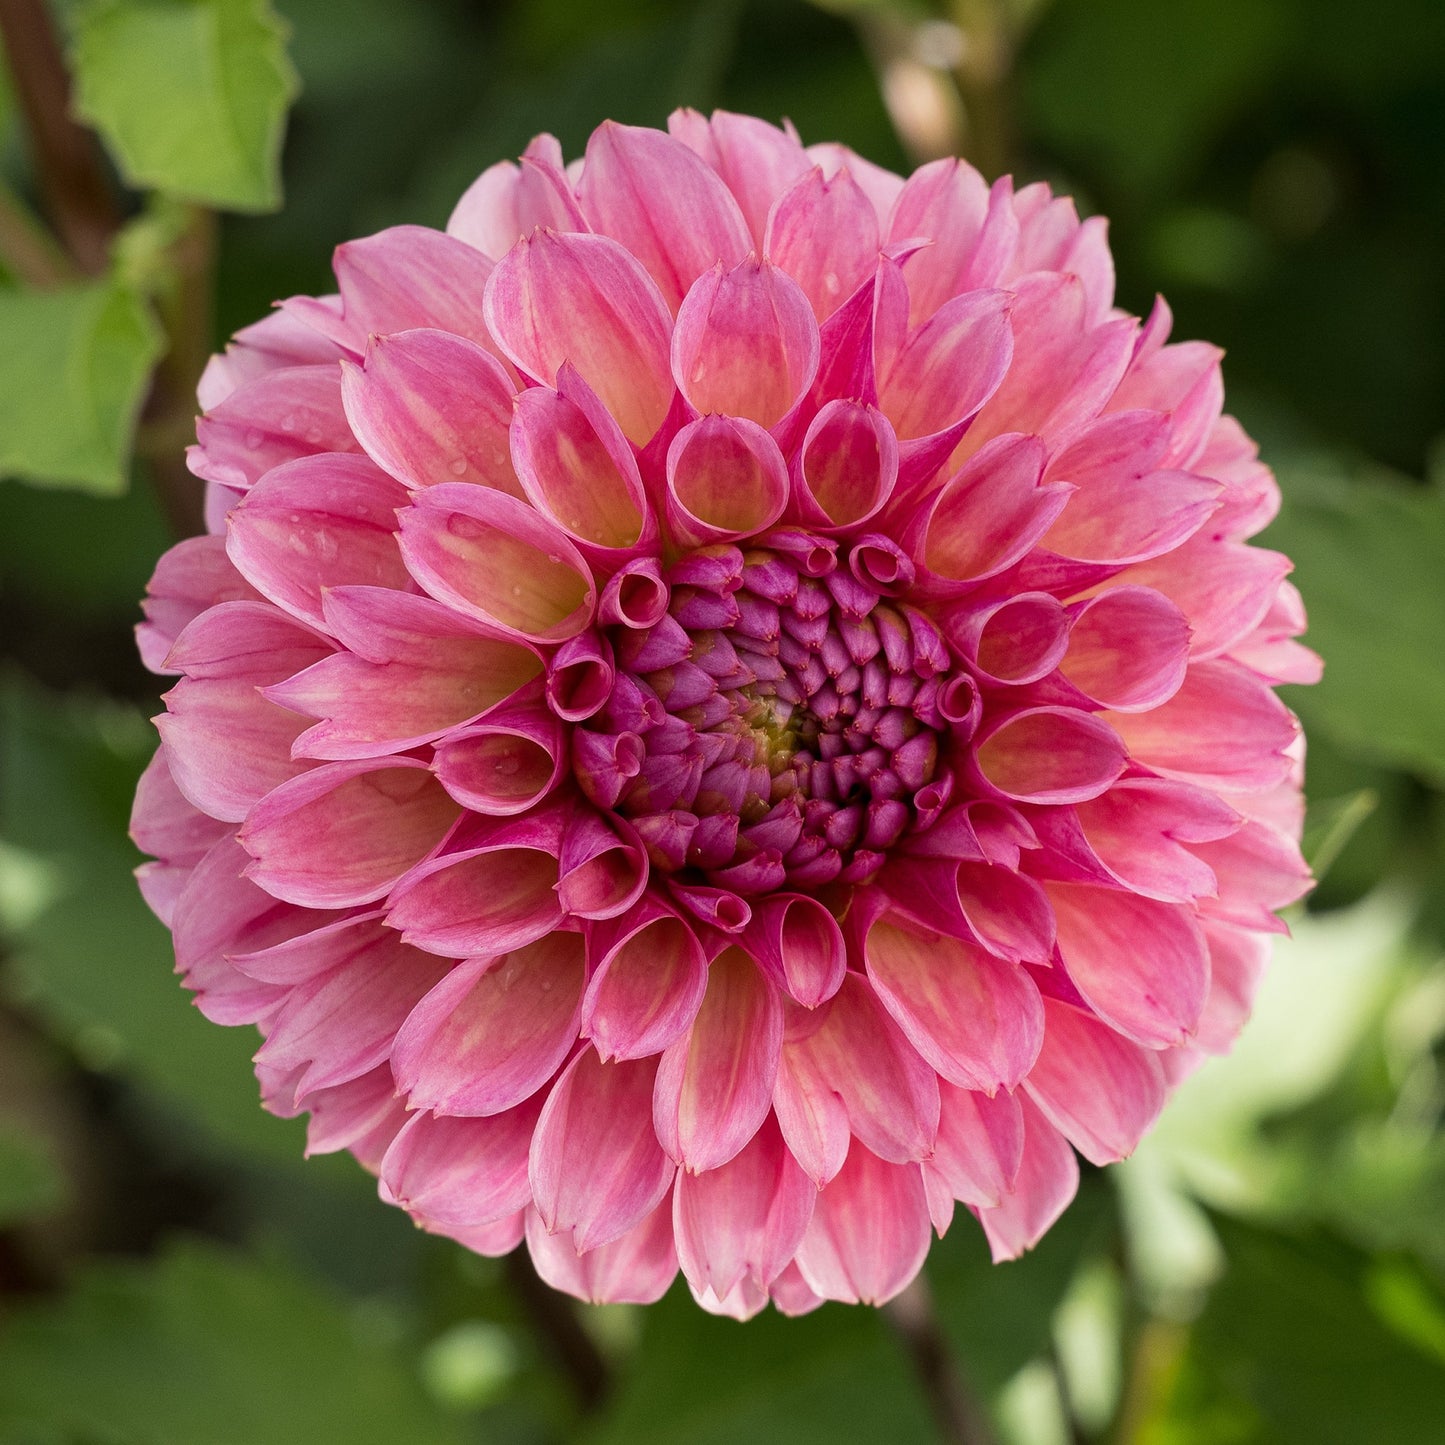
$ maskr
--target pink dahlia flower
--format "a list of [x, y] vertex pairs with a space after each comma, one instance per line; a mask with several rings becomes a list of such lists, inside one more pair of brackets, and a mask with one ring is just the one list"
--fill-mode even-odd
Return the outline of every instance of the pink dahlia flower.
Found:
[[680, 112], [666, 133], [604, 124], [571, 166], [549, 136], [479, 177], [442, 232], [403, 225], [336, 250], [337, 295], [286, 301], [206, 369], [192, 470], [207, 483], [210, 532], [168, 552], [151, 583], [139, 645], [155, 670], [177, 675], [134, 813], [146, 897], [173, 932], [179, 973], [210, 1020], [258, 1026], [261, 1096], [275, 1114], [309, 1113], [311, 1150], [350, 1149], [419, 1225], [492, 1255], [526, 1242], [544, 1279], [585, 1299], [651, 1301], [681, 1272], [704, 1308], [734, 1314], [892, 1297], [963, 1203], [1004, 1259], [1038, 1241], [1076, 1191], [1077, 1153], [1100, 1165], [1130, 1153], [1183, 1073], [1241, 1027], [1282, 906], [1302, 895], [1298, 725], [1270, 687], [1316, 676], [1286, 557], [1245, 544], [1274, 514], [1276, 485], [1223, 405], [1217, 350], [1173, 342], [1163, 302], [1144, 323], [1116, 309], [1105, 227], [1037, 184], [1018, 190], [950, 159], [901, 177], [745, 116]]

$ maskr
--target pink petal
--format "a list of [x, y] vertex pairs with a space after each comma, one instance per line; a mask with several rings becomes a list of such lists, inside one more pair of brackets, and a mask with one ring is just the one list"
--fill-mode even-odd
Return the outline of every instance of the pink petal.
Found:
[[445, 974], [448, 963], [405, 946], [393, 931], [372, 918], [364, 918], [340, 929], [325, 929], [325, 950], [330, 966], [292, 989], [267, 1029], [266, 1041], [256, 1056], [257, 1062], [278, 1070], [300, 1070], [295, 1089], [298, 1097], [310, 1090], [339, 1084], [372, 1070], [388, 1057], [397, 1028], [420, 999]]
[[486, 290], [486, 309], [490, 327], [509, 359], [535, 381], [555, 386], [560, 366], [569, 361], [591, 387], [630, 441], [642, 446], [656, 433], [668, 413], [674, 390], [669, 365], [671, 314], [650, 278], [629, 252], [604, 236], [561, 235], [543, 231], [523, 239], [499, 262]]
[[657, 1066], [652, 1059], [603, 1063], [591, 1048], [582, 1048], [550, 1092], [532, 1141], [529, 1170], [537, 1210], [549, 1233], [571, 1233], [573, 1246], [584, 1253], [624, 1236], [663, 1200], [671, 1185], [676, 1168], [658, 1142], [652, 1123], [652, 1095]]
[[285, 368], [267, 373], [241, 387], [197, 422], [198, 444], [187, 457], [191, 471], [204, 479], [246, 490], [270, 469], [285, 462], [323, 452], [353, 452], [359, 450], [343, 410], [340, 367], [334, 364]]
[[806, 296], [789, 276], [769, 262], [750, 258], [730, 270], [712, 269], [694, 283], [681, 304], [672, 338], [671, 361], [678, 390], [698, 414], [721, 413], [749, 420], [766, 429], [776, 426], [807, 391], [817, 372], [819, 357], [818, 328]]
[[257, 593], [235, 568], [226, 555], [225, 538], [218, 536], [189, 537], [163, 553], [147, 586], [147, 595], [141, 606], [147, 620], [136, 627], [137, 641], [145, 666], [154, 673], [174, 671], [166, 666], [166, 658], [182, 630], [199, 614], [217, 603], [239, 600], [260, 600]]
[[1302, 898], [1313, 884], [1312, 873], [1295, 840], [1262, 823], [1249, 821], [1225, 838], [1193, 844], [1193, 852], [1213, 871], [1218, 883], [1217, 898], [1206, 901], [1200, 910], [1208, 916], [1268, 931], [1281, 931], [1274, 912]]
[[1023, 592], [1010, 597], [971, 602], [964, 600], [941, 611], [946, 634], [981, 678], [997, 683], [1018, 686], [1040, 680], [1058, 665], [1069, 645], [1069, 619], [1062, 604], [1048, 592]]
[[539, 226], [556, 231], [574, 231], [588, 229], [562, 165], [560, 149], [550, 137], [539, 137], [529, 145], [519, 166], [503, 161], [483, 172], [461, 197], [448, 220], [446, 230], [495, 261], [501, 258], [516, 242]]
[[369, 337], [424, 328], [439, 328], [488, 347], [492, 345], [483, 312], [483, 292], [493, 267], [476, 249], [449, 235], [422, 226], [401, 225], [340, 245], [333, 260], [342, 299], [344, 322], [351, 335], [351, 350], [362, 352]]
[[562, 921], [562, 910], [556, 893], [563, 812], [545, 807], [521, 817], [486, 820], [454, 843], [455, 849], [419, 866], [404, 878], [391, 897], [388, 921], [416, 945], [452, 958], [505, 953], [543, 937]]
[[580, 1031], [583, 1037], [592, 1040], [603, 1060], [640, 1058], [663, 1052], [687, 1031], [700, 1006], [708, 979], [707, 961], [693, 928], [655, 899], [647, 895], [624, 917], [592, 926], [587, 939], [593, 968], [584, 997]]
[[864, 949], [868, 975], [882, 1001], [922, 1057], [948, 1082], [991, 1094], [1001, 1088], [1012, 1090], [1032, 1066], [1040, 1048], [1044, 1017], [1037, 989], [1021, 968], [990, 956], [960, 940], [909, 926], [890, 914], [874, 923], [867, 933]]
[[787, 466], [775, 440], [754, 422], [711, 414], [685, 426], [675, 435], [667, 454], [667, 515], [669, 530], [684, 545], [702, 545], [748, 536], [766, 529], [783, 514], [788, 494]]
[[1059, 667], [1063, 677], [1092, 703], [1124, 712], [1138, 712], [1156, 707], [1179, 690], [1188, 661], [1191, 633], [1189, 621], [1176, 605], [1160, 593], [1146, 587], [1127, 585], [1107, 588], [1073, 608], [1067, 650]]
[[1047, 888], [1057, 919], [1059, 951], [1069, 978], [1097, 1015], [1124, 1035], [1149, 1048], [1171, 1048], [1185, 1042], [1196, 1029], [1208, 987], [1210, 965], [1199, 925], [1188, 908], [1143, 898], [1119, 890], [1053, 882]]
[[826, 142], [807, 147], [806, 153], [810, 160], [821, 167], [828, 178], [846, 168], [871, 201], [881, 225], [888, 218], [904, 185], [901, 177], [865, 159], [848, 147], [839, 143]]
[[549, 1234], [536, 1210], [527, 1210], [526, 1238], [530, 1255], [540, 1277], [552, 1287], [594, 1304], [617, 1303], [650, 1304], [663, 1297], [677, 1273], [670, 1202], [664, 1199], [648, 1216], [617, 1240], [597, 1246], [579, 1255], [566, 1233]]
[[830, 999], [841, 985], [847, 963], [846, 945], [835, 916], [818, 901], [804, 895], [781, 893], [759, 899], [743, 935], [743, 944], [766, 976], [804, 1008], [814, 1008]]
[[620, 242], [641, 261], [674, 311], [696, 278], [716, 264], [736, 265], [753, 247], [741, 210], [718, 176], [688, 148], [670, 136], [648, 128], [624, 126], [608, 120], [591, 134], [578, 193], [584, 212], [595, 230]]
[[1024, 1124], [1024, 1147], [1017, 1178], [1008, 1195], [996, 1206], [977, 1212], [995, 1263], [1018, 1257], [1036, 1244], [1069, 1205], [1077, 1190], [1080, 1175], [1076, 1158], [1070, 1146], [1026, 1096], [1021, 1101]]
[[936, 1151], [925, 1165], [925, 1174], [935, 1174], [949, 1190], [952, 1197], [974, 1208], [995, 1207], [1014, 1185], [1021, 1167], [1024, 1141], [1023, 1115], [1017, 1097], [1004, 1091], [991, 1097], [984, 1092], [962, 1089], [946, 1083], [940, 1085], [940, 1120]]
[[1070, 708], [1046, 706], [1006, 713], [987, 724], [979, 736], [972, 764], [982, 784], [1006, 798], [1039, 804], [1077, 802], [1100, 795], [1123, 772], [1127, 758], [1117, 733], [1095, 715]]
[[[339, 360], [344, 353], [342, 348], [293, 316], [278, 310], [235, 333], [222, 355], [212, 355], [197, 385], [197, 399], [203, 411], [212, 411], [241, 386], [270, 371], [285, 367], [330, 363]], [[339, 297], [330, 298], [339, 307]]]
[[954, 297], [919, 327], [896, 339], [880, 337], [876, 353], [879, 403], [902, 440], [938, 435], [975, 416], [999, 387], [1009, 369], [1014, 350], [1009, 317], [1010, 297], [1002, 291], [973, 291]]
[[813, 164], [794, 135], [757, 118], [716, 109], [709, 120], [695, 112], [683, 110], [669, 115], [668, 132], [698, 154], [716, 170], [742, 209], [754, 242], [763, 247], [773, 205]]
[[1273, 952], [1273, 940], [1270, 936], [1206, 919], [1203, 926], [1210, 957], [1210, 989], [1194, 1042], [1196, 1047], [1209, 1053], [1222, 1054], [1230, 1050], [1249, 1016], [1259, 984]]
[[397, 547], [395, 513], [408, 499], [404, 488], [359, 456], [324, 454], [287, 463], [266, 474], [228, 515], [227, 552], [239, 571], [265, 596], [297, 617], [324, 630], [323, 593], [332, 587], [359, 584], [405, 589], [410, 581]]
[[820, 324], [873, 275], [878, 260], [879, 238], [877, 220], [870, 201], [847, 170], [838, 171], [832, 178], [825, 178], [820, 168], [809, 168], [778, 200], [767, 223], [767, 236], [762, 252], [799, 284]]
[[449, 733], [437, 744], [433, 766], [439, 781], [456, 800], [471, 810], [494, 816], [511, 816], [529, 811], [560, 783], [567, 758], [565, 730], [560, 720], [539, 703], [514, 698], [493, 709], [482, 722]]
[[1055, 999], [1044, 999], [1046, 1018], [1043, 1049], [1025, 1084], [1026, 1091], [1054, 1126], [1091, 1162], [1101, 1166], [1129, 1156], [1156, 1119], [1165, 1101], [1168, 1086], [1158, 1053], [1131, 1043], [1099, 1020]]
[[688, 1171], [695, 1173], [717, 1168], [734, 1158], [754, 1135], [768, 1113], [781, 1050], [783, 1027], [782, 1003], [776, 991], [742, 950], [730, 947], [710, 963], [706, 994], [687, 1034], [666, 1049], [658, 1068], [653, 1110], [654, 1126], [663, 1148]]
[[530, 1100], [509, 1111], [486, 1118], [437, 1118], [425, 1113], [414, 1114], [388, 1150], [381, 1164], [382, 1183], [397, 1204], [426, 1226], [444, 1230], [478, 1226], [506, 1219], [530, 1203], [528, 1152], [540, 1110], [538, 1100]]
[[586, 562], [562, 530], [523, 502], [498, 491], [465, 485], [443, 484], [416, 495], [413, 505], [400, 514], [402, 554], [412, 574], [431, 595], [463, 614], [530, 640], [561, 641], [586, 628], [595, 610], [595, 587]]
[[232, 831], [228, 826], [195, 808], [184, 796], [176, 785], [168, 764], [166, 747], [161, 745], [139, 779], [131, 815], [129, 835], [141, 851], [169, 863], [194, 865], [221, 839]]
[[974, 582], [997, 574], [1017, 561], [1034, 546], [1066, 503], [1070, 492], [1065, 484], [1041, 482], [1045, 454], [1038, 438], [1022, 435], [1001, 437], [979, 452], [942, 488], [911, 531], [917, 540], [912, 554], [924, 569], [948, 583]]
[[820, 1296], [849, 1303], [883, 1304], [903, 1290], [919, 1272], [928, 1248], [932, 1226], [919, 1166], [888, 1163], [862, 1147], [854, 1147], [838, 1176], [820, 1191], [813, 1215], [795, 1259], [805, 1281]]
[[500, 362], [473, 342], [443, 330], [419, 329], [368, 338], [363, 365], [342, 364], [342, 396], [353, 434], [377, 464], [408, 487], [419, 488], [442, 482], [471, 482], [520, 496], [508, 449], [514, 388]]
[[369, 760], [339, 762], [317, 768], [277, 788], [253, 808], [239, 837], [255, 860], [248, 875], [274, 896], [308, 907], [339, 908], [381, 899], [404, 873], [434, 849], [462, 811], [444, 791], [422, 761], [397, 757], [381, 767]]
[[1298, 733], [1298, 722], [1268, 687], [1243, 668], [1224, 659], [1192, 663], [1179, 690], [1158, 708], [1142, 714], [1111, 714], [1110, 721], [1135, 760], [1165, 776], [1226, 792], [1259, 792], [1283, 780], [1289, 773], [1288, 751]]
[[381, 1065], [358, 1078], [307, 1094], [303, 1102], [308, 1112], [306, 1158], [347, 1149], [370, 1171], [377, 1172], [385, 1153], [407, 1118], [404, 1106], [395, 1097], [390, 1067]]
[[582, 546], [606, 550], [631, 548], [641, 540], [650, 512], [633, 452], [613, 419], [567, 363], [559, 371], [560, 393], [545, 387], [528, 388], [518, 398], [510, 437], [514, 461], [528, 499]]
[[398, 1031], [391, 1057], [397, 1088], [407, 1096], [408, 1106], [441, 1114], [491, 1116], [515, 1107], [542, 1087], [563, 1063], [577, 1036], [584, 973], [583, 944], [579, 934], [556, 932], [505, 956], [472, 960], [455, 967], [414, 1009]]
[[646, 886], [650, 866], [644, 848], [632, 828], [621, 817], [607, 820], [584, 803], [573, 810], [564, 828], [559, 860], [558, 898], [565, 912], [577, 918], [596, 919], [620, 916], [635, 904]]
[[695, 1290], [711, 1290], [716, 1298], [725, 1298], [746, 1278], [765, 1290], [790, 1262], [810, 1221], [818, 1191], [787, 1150], [775, 1121], [768, 1119], [733, 1160], [705, 1173], [679, 1172], [673, 1198], [674, 1233], [681, 1269]]
[[875, 516], [887, 502], [897, 479], [899, 462], [897, 439], [887, 418], [875, 408], [862, 403], [839, 399], [830, 401], [811, 422], [794, 464], [794, 504], [799, 520], [824, 532], [837, 532], [860, 525]]
[[820, 1184], [833, 1176], [842, 1158], [836, 1128], [836, 1102], [840, 1101], [848, 1126], [861, 1144], [883, 1157], [900, 1162], [922, 1159], [932, 1152], [938, 1121], [938, 1078], [889, 1015], [869, 981], [850, 970], [836, 996], [816, 1012], [823, 1015], [806, 1035], [785, 1042], [774, 1103], [785, 1138], [804, 1169]]

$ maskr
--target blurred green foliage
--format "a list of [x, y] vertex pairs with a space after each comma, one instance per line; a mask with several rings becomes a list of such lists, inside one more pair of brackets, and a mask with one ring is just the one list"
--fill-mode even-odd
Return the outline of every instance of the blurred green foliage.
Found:
[[[831, 1306], [800, 1322], [765, 1316], [742, 1328], [701, 1315], [680, 1290], [652, 1310], [580, 1310], [581, 1339], [611, 1381], [604, 1399], [566, 1366], [566, 1337], [517, 1272], [412, 1231], [349, 1160], [300, 1161], [301, 1128], [260, 1114], [246, 1062], [254, 1041], [202, 1022], [170, 975], [167, 940], [135, 894], [124, 822], [158, 702], [127, 635], [176, 503], [174, 465], [198, 357], [281, 295], [325, 289], [333, 244], [401, 220], [437, 224], [475, 173], [547, 128], [574, 154], [603, 117], [656, 124], [678, 103], [790, 116], [807, 139], [837, 138], [894, 167], [918, 156], [918, 118], [884, 103], [890, 65], [930, 75], [939, 124], [1110, 215], [1123, 304], [1139, 312], [1166, 291], [1182, 334], [1225, 344], [1230, 401], [1281, 473], [1286, 507], [1265, 540], [1294, 555], [1327, 679], [1294, 699], [1311, 734], [1309, 841], [1324, 881], [1279, 957], [1240, 1049], [1190, 1080], [1154, 1135], [1124, 1167], [1086, 1175], [1079, 1202], [1032, 1256], [996, 1269], [965, 1217], [934, 1250], [927, 1270], [944, 1341], [1009, 1445], [1251, 1445], [1436, 1441], [1445, 1412], [1445, 647], [1445, 9], [1434, 0], [830, 0], [507, 0], [94, 0], [54, 7], [71, 49], [79, 110], [99, 131], [122, 210], [111, 270], [69, 264], [36, 219], [47, 203], [16, 90], [0, 67], [0, 1162], [0, 1441], [5, 1445], [257, 1445], [285, 1441], [927, 1441], [936, 1438], [926, 1393], [886, 1318]], [[225, 209], [213, 266], [205, 206]], [[1006, 63], [982, 75], [988, 38]]]

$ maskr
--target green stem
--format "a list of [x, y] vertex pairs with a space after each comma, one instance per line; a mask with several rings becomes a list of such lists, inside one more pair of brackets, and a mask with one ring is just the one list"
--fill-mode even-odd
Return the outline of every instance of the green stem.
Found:
[[44, 226], [17, 195], [0, 182], [0, 262], [14, 278], [29, 286], [49, 289], [75, 279], [77, 274], [70, 260]]

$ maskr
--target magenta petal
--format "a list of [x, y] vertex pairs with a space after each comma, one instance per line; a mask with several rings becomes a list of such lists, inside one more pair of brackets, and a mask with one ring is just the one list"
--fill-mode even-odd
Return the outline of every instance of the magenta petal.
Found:
[[1024, 1138], [1022, 1160], [1013, 1187], [997, 1206], [979, 1210], [979, 1217], [995, 1263], [1018, 1257], [1036, 1244], [1069, 1205], [1078, 1189], [1079, 1175], [1077, 1160], [1070, 1146], [1026, 1096], [1021, 1101], [1024, 1124]]
[[897, 480], [899, 464], [898, 443], [889, 420], [875, 407], [837, 398], [826, 405], [811, 422], [794, 464], [795, 490], [793, 501], [795, 514], [804, 524], [826, 531], [848, 530], [872, 518], [886, 504]]
[[1167, 1085], [1159, 1054], [1129, 1041], [1099, 1020], [1055, 999], [1044, 999], [1046, 1019], [1043, 1047], [1024, 1087], [1053, 1125], [1090, 1161], [1100, 1166], [1128, 1156], [1156, 1119], [1165, 1101]]
[[140, 850], [166, 863], [194, 865], [222, 838], [232, 831], [228, 826], [195, 808], [177, 788], [169, 767], [166, 748], [161, 745], [139, 779], [130, 822], [130, 836]]
[[706, 994], [688, 1032], [661, 1055], [654, 1097], [654, 1126], [663, 1148], [688, 1171], [695, 1173], [717, 1168], [738, 1154], [759, 1128], [769, 1109], [782, 1044], [783, 1018], [781, 998], [745, 953], [736, 948], [724, 951], [709, 967]]
[[492, 1115], [508, 1110], [528, 1098], [554, 1075], [576, 1040], [584, 975], [583, 944], [579, 934], [556, 932], [499, 958], [473, 959], [456, 967], [415, 1007], [397, 1033], [391, 1060], [398, 1090], [406, 1095], [409, 1107], [446, 1115]]
[[1037, 989], [1021, 967], [992, 957], [957, 939], [903, 925], [899, 919], [887, 917], [873, 923], [864, 942], [868, 975], [885, 1006], [926, 1061], [951, 1083], [992, 1094], [1000, 1088], [1012, 1090], [1034, 1064], [1042, 1041], [1044, 1016]]
[[509, 1111], [486, 1118], [437, 1118], [425, 1113], [413, 1114], [386, 1154], [381, 1165], [382, 1184], [399, 1205], [427, 1227], [442, 1230], [479, 1226], [508, 1218], [530, 1202], [531, 1194], [527, 1171], [529, 1149], [539, 1113], [538, 1101], [530, 1100]]
[[517, 241], [540, 226], [556, 231], [578, 231], [588, 229], [561, 163], [561, 149], [551, 137], [539, 137], [529, 145], [519, 166], [505, 161], [487, 168], [460, 198], [447, 223], [447, 232], [473, 246], [494, 261], [500, 259]]
[[767, 1119], [742, 1151], [726, 1164], [704, 1173], [680, 1172], [673, 1198], [674, 1230], [679, 1262], [691, 1286], [698, 1290], [711, 1290], [719, 1300], [729, 1295], [745, 1277], [765, 1290], [793, 1258], [811, 1217], [818, 1190], [794, 1160], [773, 1120]]
[[396, 1098], [390, 1068], [383, 1064], [356, 1078], [334, 1086], [309, 1092], [302, 1101], [308, 1111], [306, 1157], [348, 1149], [369, 1171], [378, 1172], [382, 1158], [406, 1120], [405, 1107]]
[[584, 997], [581, 1024], [582, 1036], [592, 1040], [603, 1060], [639, 1058], [663, 1052], [687, 1031], [701, 1004], [708, 978], [707, 961], [693, 928], [651, 896], [646, 896], [624, 917], [592, 925], [587, 939], [592, 970]]
[[1069, 977], [1095, 1012], [1120, 1032], [1149, 1048], [1168, 1048], [1184, 1043], [1197, 1027], [1208, 987], [1209, 963], [1202, 934], [1191, 910], [1114, 889], [1060, 883], [1046, 885], [1058, 925], [1058, 947]]
[[523, 240], [499, 263], [486, 289], [486, 309], [491, 328], [507, 355], [528, 377], [555, 386], [561, 365], [570, 362], [601, 400], [630, 441], [643, 446], [657, 431], [668, 412], [674, 391], [669, 362], [671, 315], [651, 279], [629, 252], [605, 236], [557, 235], [543, 230]]
[[983, 680], [1008, 686], [1020, 686], [1040, 680], [1058, 666], [1070, 644], [1069, 616], [1061, 603], [1048, 592], [1024, 591], [1008, 597], [972, 602], [964, 599], [942, 610], [945, 632]]
[[526, 503], [498, 491], [461, 484], [443, 484], [418, 494], [413, 504], [400, 513], [402, 554], [411, 573], [432, 596], [465, 615], [529, 640], [556, 642], [575, 635], [588, 625], [595, 609], [595, 587], [588, 565], [564, 532]]
[[596, 919], [615, 917], [627, 911], [638, 900], [647, 883], [649, 868], [647, 854], [632, 828], [620, 817], [609, 821], [583, 803], [574, 810], [564, 828], [559, 860], [558, 899], [565, 912], [577, 918]]
[[442, 330], [417, 329], [368, 338], [363, 366], [343, 365], [342, 397], [351, 428], [366, 451], [379, 466], [410, 488], [420, 488], [444, 482], [472, 482], [519, 496], [520, 490], [509, 456], [509, 429], [512, 420], [514, 387], [500, 363], [475, 343]]
[[515, 697], [492, 710], [483, 721], [447, 734], [436, 746], [433, 768], [441, 784], [457, 801], [476, 812], [496, 816], [511, 816], [529, 811], [560, 783], [567, 759], [564, 725], [552, 712], [535, 701]]
[[940, 1120], [936, 1151], [925, 1167], [925, 1173], [935, 1175], [949, 1189], [951, 1197], [977, 1209], [995, 1207], [1014, 1185], [1022, 1163], [1024, 1139], [1023, 1115], [1017, 1097], [1004, 1091], [993, 1096], [944, 1083], [940, 1087]]
[[262, 594], [292, 614], [324, 630], [323, 593], [332, 587], [358, 584], [405, 590], [410, 581], [397, 547], [395, 512], [407, 502], [406, 490], [360, 456], [325, 454], [282, 465], [266, 474], [228, 515], [227, 553], [238, 569]]
[[594, 230], [623, 243], [645, 266], [672, 309], [676, 309], [695, 279], [717, 263], [736, 265], [753, 247], [739, 206], [715, 173], [687, 147], [669, 136], [650, 129], [620, 125], [609, 121], [598, 127], [590, 139], [578, 192], [583, 209]]
[[308, 907], [340, 908], [382, 898], [403, 874], [434, 849], [462, 811], [419, 760], [399, 757], [381, 765], [369, 760], [340, 762], [316, 768], [274, 790], [251, 811], [239, 837], [254, 859], [248, 875], [274, 896]]
[[618, 1238], [579, 1254], [566, 1233], [549, 1234], [537, 1210], [527, 1210], [526, 1237], [530, 1255], [540, 1277], [548, 1284], [587, 1302], [650, 1304], [661, 1298], [677, 1275], [670, 1201], [664, 1199], [649, 1215]]
[[851, 1150], [841, 1172], [820, 1191], [813, 1216], [795, 1257], [805, 1282], [822, 1297], [852, 1303], [883, 1304], [901, 1292], [917, 1275], [927, 1251], [932, 1226], [919, 1165], [887, 1163], [861, 1146]]
[[659, 1143], [652, 1127], [652, 1095], [657, 1066], [653, 1059], [603, 1063], [589, 1046], [582, 1049], [557, 1081], [547, 1099], [532, 1142], [529, 1169], [537, 1209], [549, 1233], [571, 1233], [573, 1246], [583, 1253], [623, 1236], [661, 1202], [671, 1186], [676, 1168]]

